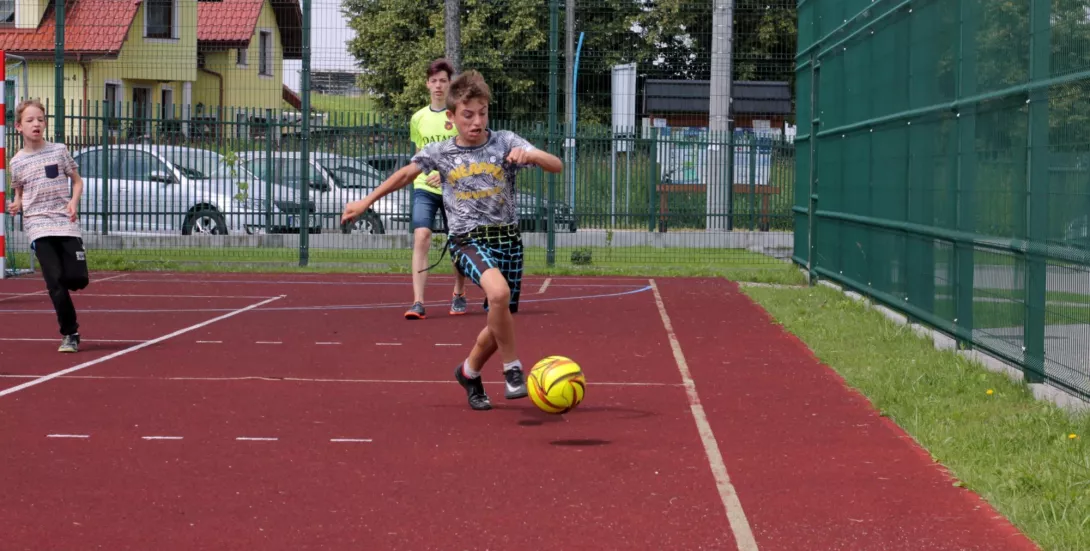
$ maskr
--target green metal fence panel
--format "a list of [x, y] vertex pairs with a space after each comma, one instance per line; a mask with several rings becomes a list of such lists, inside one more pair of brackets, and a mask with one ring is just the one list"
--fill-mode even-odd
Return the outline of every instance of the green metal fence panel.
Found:
[[838, 281], [955, 337], [963, 346], [974, 347], [1021, 366], [1028, 382], [1044, 382], [1090, 397], [1090, 297], [1090, 241], [1087, 237], [1090, 189], [1090, 111], [1085, 104], [1090, 64], [1085, 5], [1080, 2], [976, 0], [882, 0], [866, 1], [802, 0], [799, 4], [799, 37], [795, 77], [800, 104], [793, 260], [816, 276]]

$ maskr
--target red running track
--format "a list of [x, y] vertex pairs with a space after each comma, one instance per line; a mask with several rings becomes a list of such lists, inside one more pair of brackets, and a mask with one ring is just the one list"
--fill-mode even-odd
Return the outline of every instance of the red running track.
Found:
[[[497, 410], [472, 412], [450, 374], [484, 321], [476, 292], [469, 316], [449, 318], [440, 299], [427, 322], [401, 321], [401, 279], [310, 275], [182, 276], [178, 274], [133, 274], [94, 285], [96, 296], [78, 297], [85, 338], [104, 347], [74, 356], [58, 355], [53, 341], [0, 340], [0, 393], [50, 371], [122, 354], [0, 398], [0, 518], [5, 519], [5, 549], [75, 548], [246, 549], [509, 549], [539, 547], [602, 549], [737, 549], [751, 537], [760, 550], [837, 549], [1034, 549], [1031, 544], [970, 491], [958, 489], [901, 430], [886, 421], [730, 283], [719, 280], [656, 280], [709, 428], [702, 436], [663, 320], [646, 280], [554, 278], [544, 294], [533, 291], [545, 281], [536, 279], [517, 319], [523, 362], [549, 354], [568, 354], [584, 365], [589, 381], [586, 403], [563, 418], [541, 414], [527, 400], [505, 401], [494, 364], [484, 373]], [[49, 307], [42, 296], [0, 303], [0, 339], [53, 339], [55, 323], [50, 315], [27, 311]], [[281, 294], [284, 298], [131, 352], [123, 350]], [[717, 485], [705, 441], [718, 451], [730, 479]], [[721, 489], [738, 494], [733, 524], [728, 521]], [[131, 296], [144, 294], [233, 297], [180, 299]]]

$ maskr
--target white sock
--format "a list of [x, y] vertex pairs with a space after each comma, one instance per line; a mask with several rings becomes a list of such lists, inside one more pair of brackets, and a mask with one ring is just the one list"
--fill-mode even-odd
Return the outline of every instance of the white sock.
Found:
[[472, 370], [469, 366], [467, 358], [463, 365], [463, 374], [469, 379], [477, 379], [480, 375], [480, 370]]
[[512, 362], [504, 364], [503, 370], [505, 373], [515, 368], [521, 369], [522, 367], [521, 361], [517, 359]]

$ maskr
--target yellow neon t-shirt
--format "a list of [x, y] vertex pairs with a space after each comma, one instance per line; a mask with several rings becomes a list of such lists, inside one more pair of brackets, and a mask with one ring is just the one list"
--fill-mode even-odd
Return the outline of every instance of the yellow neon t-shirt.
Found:
[[[436, 111], [432, 110], [431, 106], [427, 106], [417, 111], [412, 117], [410, 124], [410, 139], [415, 145], [418, 152], [428, 145], [453, 137], [457, 135], [457, 130], [447, 117], [446, 110]], [[414, 189], [422, 189], [437, 194], [442, 194], [441, 188], [430, 186], [426, 184], [427, 173], [423, 173], [414, 180]]]

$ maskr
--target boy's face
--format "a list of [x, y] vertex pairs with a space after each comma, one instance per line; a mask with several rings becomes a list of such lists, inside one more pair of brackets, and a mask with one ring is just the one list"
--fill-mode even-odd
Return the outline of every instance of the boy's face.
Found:
[[485, 131], [488, 125], [488, 105], [483, 99], [470, 99], [465, 101], [458, 102], [453, 112], [448, 110], [447, 115], [457, 128], [459, 136], [469, 144], [474, 145], [482, 143], [486, 137]]
[[44, 111], [32, 105], [23, 110], [22, 115], [16, 124], [16, 129], [22, 134], [25, 139], [32, 141], [37, 141], [42, 139], [46, 124]]
[[450, 83], [449, 75], [444, 71], [440, 71], [427, 79], [427, 87], [433, 100], [440, 102], [445, 102], [447, 93], [449, 89]]

